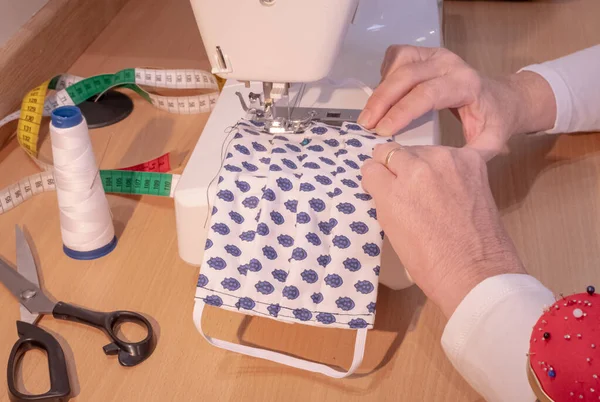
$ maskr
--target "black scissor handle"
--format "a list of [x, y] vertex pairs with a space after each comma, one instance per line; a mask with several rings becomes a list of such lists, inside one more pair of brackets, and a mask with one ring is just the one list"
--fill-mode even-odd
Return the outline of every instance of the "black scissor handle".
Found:
[[[112, 342], [104, 347], [104, 351], [107, 355], [118, 354], [119, 363], [123, 366], [134, 366], [146, 360], [153, 352], [155, 348], [155, 337], [153, 329], [149, 321], [144, 317], [137, 313], [126, 311], [117, 311], [108, 313], [92, 311], [63, 302], [58, 302], [52, 311], [55, 318], [77, 322], [95, 327], [105, 332]], [[138, 342], [127, 342], [118, 338], [116, 330], [119, 325], [128, 322], [132, 322], [140, 324], [146, 328], [147, 332], [146, 338]]]
[[[17, 331], [19, 335], [19, 339], [14, 345], [9, 357], [7, 372], [8, 387], [10, 400], [14, 402], [37, 401], [41, 401], [62, 402], [67, 400], [71, 392], [66, 361], [63, 350], [55, 338], [50, 334], [37, 326], [21, 321], [17, 321]], [[50, 390], [43, 394], [33, 395], [21, 393], [17, 388], [15, 383], [17, 364], [26, 352], [33, 348], [39, 348], [44, 350], [47, 354], [50, 378]]]

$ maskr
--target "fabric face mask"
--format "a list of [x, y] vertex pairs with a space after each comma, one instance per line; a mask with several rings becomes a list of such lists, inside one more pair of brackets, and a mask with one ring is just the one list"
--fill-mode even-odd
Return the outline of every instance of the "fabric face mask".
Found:
[[[361, 186], [360, 165], [370, 157], [375, 144], [392, 141], [368, 133], [355, 124], [344, 124], [339, 130], [318, 123], [305, 133], [289, 135], [274, 135], [260, 132], [256, 122], [241, 121], [234, 130], [219, 177], [208, 230], [208, 235], [195, 296], [194, 320], [202, 335], [212, 344], [222, 348], [339, 378], [349, 375], [361, 364], [367, 330], [373, 328], [383, 234], [377, 221], [374, 203]], [[357, 331], [354, 360], [348, 372], [340, 372], [327, 366], [290, 357], [278, 353], [231, 343], [207, 337], [201, 329], [202, 310], [206, 304], [228, 310], [284, 321], [324, 327], [344, 328]]]

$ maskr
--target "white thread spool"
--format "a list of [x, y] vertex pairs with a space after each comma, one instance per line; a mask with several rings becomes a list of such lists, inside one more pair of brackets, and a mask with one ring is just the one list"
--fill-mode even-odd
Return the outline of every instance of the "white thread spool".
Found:
[[113, 250], [117, 243], [109, 205], [99, 176], [99, 172], [89, 136], [87, 123], [78, 107], [74, 106], [63, 106], [52, 111], [50, 129], [54, 167], [54, 175], [59, 208], [61, 231], [64, 252], [71, 258], [85, 260], [100, 258]]

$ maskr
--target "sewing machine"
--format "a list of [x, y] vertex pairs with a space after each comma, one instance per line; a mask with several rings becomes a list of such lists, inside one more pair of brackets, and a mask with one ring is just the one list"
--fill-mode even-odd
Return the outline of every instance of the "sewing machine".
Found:
[[[441, 46], [440, 0], [219, 0], [190, 0], [213, 73], [227, 80], [215, 107], [189, 160], [175, 191], [176, 218], [179, 252], [181, 259], [198, 267], [201, 263], [208, 227], [205, 223], [217, 186], [210, 185], [221, 165], [221, 157], [226, 128], [245, 117], [265, 122], [265, 130], [274, 133], [302, 132], [314, 120], [336, 125], [346, 121], [356, 121], [369, 96], [366, 87], [375, 88], [380, 81], [380, 68], [387, 46], [394, 44], [409, 44], [432, 47]], [[433, 112], [414, 122], [395, 137], [398, 142], [407, 145], [430, 145], [439, 143], [438, 114]], [[380, 282], [394, 290], [412, 285], [386, 238], [383, 249]]]

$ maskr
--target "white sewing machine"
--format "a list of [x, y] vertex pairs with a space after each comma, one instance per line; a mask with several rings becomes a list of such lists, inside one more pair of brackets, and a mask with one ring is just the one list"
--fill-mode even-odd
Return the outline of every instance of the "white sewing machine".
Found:
[[[380, 67], [387, 47], [393, 44], [409, 44], [432, 47], [441, 46], [440, 1], [431, 0], [190, 0], [213, 73], [227, 80], [222, 92], [175, 190], [176, 221], [180, 257], [188, 263], [199, 267], [201, 263], [208, 226], [205, 222], [216, 191], [216, 185], [209, 186], [221, 165], [221, 153], [227, 127], [244, 117], [265, 121], [266, 130], [273, 132], [287, 132], [302, 131], [313, 119], [336, 125], [344, 121], [355, 121], [369, 97], [363, 86], [376, 87], [380, 79]], [[397, 137], [398, 142], [408, 145], [439, 144], [437, 113], [430, 113], [412, 124]], [[412, 285], [410, 279], [399, 266], [398, 258], [386, 239], [382, 252], [381, 283], [395, 290]]]

